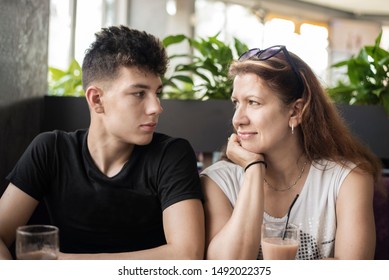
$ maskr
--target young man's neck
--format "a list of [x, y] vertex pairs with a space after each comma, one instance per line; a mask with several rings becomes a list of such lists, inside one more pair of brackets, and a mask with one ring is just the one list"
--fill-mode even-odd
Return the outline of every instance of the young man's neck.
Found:
[[119, 173], [125, 164], [129, 159], [133, 151], [134, 145], [128, 144], [120, 143], [112, 139], [109, 139], [103, 135], [96, 135], [100, 133], [97, 133], [93, 130], [89, 130], [87, 142], [88, 149], [91, 156], [94, 162], [101, 172], [107, 176], [110, 177], [114, 176]]

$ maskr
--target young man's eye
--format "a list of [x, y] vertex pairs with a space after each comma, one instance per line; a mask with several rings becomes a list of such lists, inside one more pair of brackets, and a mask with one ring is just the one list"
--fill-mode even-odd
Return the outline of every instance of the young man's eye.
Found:
[[143, 97], [145, 94], [145, 92], [141, 91], [143, 92], [137, 92], [133, 94], [134, 96], [139, 97]]

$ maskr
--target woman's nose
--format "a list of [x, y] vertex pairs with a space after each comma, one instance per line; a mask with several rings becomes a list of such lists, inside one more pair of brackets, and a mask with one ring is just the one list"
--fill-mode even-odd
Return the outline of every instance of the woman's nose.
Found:
[[233, 116], [232, 122], [235, 128], [243, 124], [247, 124], [248, 123], [248, 119], [244, 108], [242, 106], [238, 106], [240, 107], [237, 107]]

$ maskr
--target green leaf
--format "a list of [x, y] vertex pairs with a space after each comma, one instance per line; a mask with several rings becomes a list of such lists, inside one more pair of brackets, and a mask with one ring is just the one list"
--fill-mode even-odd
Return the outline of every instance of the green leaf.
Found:
[[57, 68], [51, 67], [48, 68], [49, 71], [48, 76], [48, 95], [65, 96], [83, 96], [84, 92], [82, 88], [82, 70], [79, 64], [76, 60], [72, 60], [67, 70], [64, 71]]
[[375, 41], [375, 47], [379, 48], [381, 41], [382, 36], [382, 32], [381, 31]]
[[234, 38], [234, 46], [237, 53], [235, 54], [239, 57], [242, 54], [248, 50], [248, 49], [247, 45], [243, 43], [239, 40], [236, 38]]
[[343, 60], [345, 61], [341, 61], [332, 65], [331, 66], [331, 67], [335, 68], [344, 67], [342, 66], [347, 66], [348, 62], [348, 60]]
[[60, 79], [62, 76], [66, 75], [66, 72], [57, 68], [51, 67], [47, 68], [49, 69], [49, 75], [51, 75], [51, 79], [56, 80]]
[[186, 39], [188, 38], [184, 35], [180, 34], [181, 35], [173, 35], [165, 37], [162, 41], [163, 45], [166, 47], [167, 47], [174, 44], [180, 43]]
[[185, 83], [193, 84], [193, 79], [187, 76], [181, 75], [174, 75], [176, 76], [172, 76], [172, 80], [176, 80], [181, 81]]

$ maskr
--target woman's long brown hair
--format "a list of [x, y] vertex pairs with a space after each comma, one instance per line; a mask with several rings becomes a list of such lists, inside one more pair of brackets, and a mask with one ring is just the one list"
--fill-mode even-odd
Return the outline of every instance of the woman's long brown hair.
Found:
[[249, 73], [255, 74], [265, 81], [269, 88], [273, 90], [286, 105], [291, 103], [300, 97], [304, 99], [305, 103], [302, 113], [300, 135], [301, 142], [306, 157], [313, 162], [317, 162], [321, 159], [326, 159], [335, 161], [342, 164], [347, 160], [356, 164], [364, 171], [372, 175], [377, 183], [381, 180], [381, 162], [370, 150], [352, 134], [344, 120], [339, 113], [335, 105], [326, 93], [324, 88], [312, 70], [306, 63], [293, 53], [288, 52], [296, 65], [298, 72], [303, 80], [304, 88], [302, 92], [295, 74], [292, 70], [290, 65], [285, 59], [284, 55], [281, 51], [278, 55], [266, 60], [260, 60], [253, 58], [246, 60], [232, 62], [229, 71], [230, 78], [233, 78], [238, 75]]

